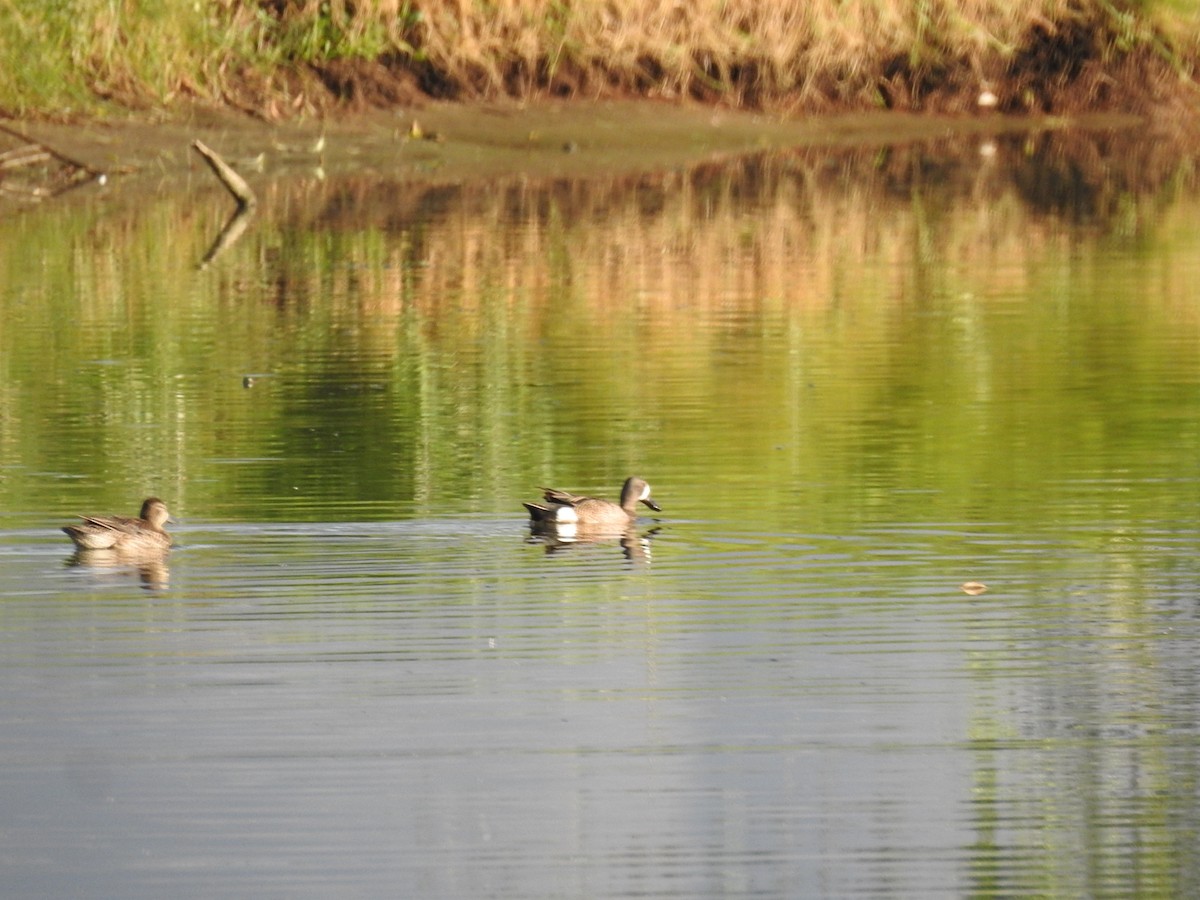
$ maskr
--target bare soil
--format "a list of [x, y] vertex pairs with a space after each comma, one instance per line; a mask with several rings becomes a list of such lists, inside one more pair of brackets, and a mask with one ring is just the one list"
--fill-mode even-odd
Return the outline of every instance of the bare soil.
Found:
[[538, 178], [576, 178], [670, 169], [750, 153], [798, 147], [846, 147], [905, 143], [955, 135], [978, 136], [1069, 128], [1132, 130], [1146, 126], [1141, 117], [1109, 114], [1068, 118], [993, 114], [945, 115], [881, 112], [815, 116], [789, 116], [744, 112], [703, 105], [640, 100], [455, 103], [410, 98], [383, 109], [374, 101], [353, 114], [269, 122], [230, 111], [196, 108], [187, 115], [156, 122], [145, 117], [75, 123], [22, 123], [20, 130], [58, 152], [110, 176], [151, 176], [158, 180], [207, 172], [191, 144], [197, 138], [218, 152], [251, 183], [300, 171], [330, 176], [355, 173], [392, 181], [454, 182], [510, 176]]

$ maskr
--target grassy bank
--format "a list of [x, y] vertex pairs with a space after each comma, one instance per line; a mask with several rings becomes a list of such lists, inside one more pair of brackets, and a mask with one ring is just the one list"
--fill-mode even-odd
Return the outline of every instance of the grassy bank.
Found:
[[425, 96], [460, 98], [627, 95], [701, 100], [755, 107], [814, 111], [877, 108], [942, 111], [973, 108], [984, 89], [992, 92], [1001, 111], [1168, 110], [1189, 106], [1200, 57], [1200, 14], [1188, 0], [699, 0], [330, 0], [217, 0], [197, 4], [156, 0], [16, 0], [0, 7], [0, 110], [9, 115], [57, 115], [119, 107], [164, 109], [194, 100], [234, 106], [270, 118], [327, 111], [335, 107], [408, 103]]

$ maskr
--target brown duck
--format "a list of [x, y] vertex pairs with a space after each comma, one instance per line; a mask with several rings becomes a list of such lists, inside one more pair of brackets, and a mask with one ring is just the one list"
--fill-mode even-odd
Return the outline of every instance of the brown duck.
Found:
[[545, 526], [573, 525], [583, 527], [624, 529], [633, 523], [637, 516], [637, 503], [642, 503], [654, 511], [662, 510], [652, 499], [650, 486], [641, 478], [634, 476], [625, 480], [618, 503], [607, 500], [573, 494], [553, 488], [543, 488], [545, 503], [524, 502], [534, 524]]
[[146, 551], [170, 549], [171, 537], [162, 527], [171, 520], [165, 502], [155, 497], [149, 497], [143, 503], [138, 518], [80, 516], [84, 524], [66, 526], [62, 529], [80, 550]]

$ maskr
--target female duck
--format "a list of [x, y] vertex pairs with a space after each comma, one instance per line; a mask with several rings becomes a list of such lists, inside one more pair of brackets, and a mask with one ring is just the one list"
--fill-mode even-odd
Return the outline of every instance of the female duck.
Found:
[[548, 526], [571, 525], [586, 527], [624, 529], [633, 523], [637, 515], [637, 503], [642, 503], [654, 511], [662, 510], [652, 499], [650, 486], [640, 478], [635, 476], [627, 479], [622, 489], [619, 503], [601, 499], [577, 495], [551, 488], [543, 488], [545, 503], [524, 503], [534, 525]]
[[83, 524], [62, 527], [64, 531], [80, 550], [104, 550], [140, 552], [166, 550], [171, 547], [171, 538], [162, 526], [170, 521], [170, 515], [163, 501], [155, 497], [149, 497], [143, 502], [139, 518], [81, 516]]

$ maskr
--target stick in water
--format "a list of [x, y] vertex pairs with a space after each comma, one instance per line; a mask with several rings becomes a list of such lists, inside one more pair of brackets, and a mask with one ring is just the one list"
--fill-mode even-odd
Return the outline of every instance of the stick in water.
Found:
[[250, 209], [256, 205], [257, 199], [254, 193], [244, 179], [215, 152], [200, 141], [195, 139], [192, 146], [207, 162], [223, 185], [227, 188], [234, 197], [241, 209]]

